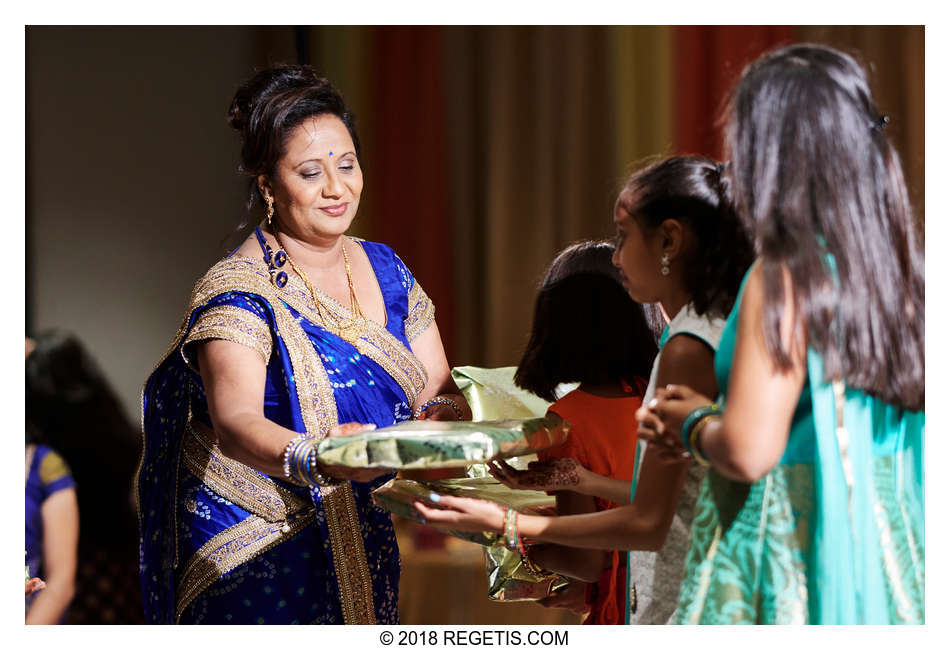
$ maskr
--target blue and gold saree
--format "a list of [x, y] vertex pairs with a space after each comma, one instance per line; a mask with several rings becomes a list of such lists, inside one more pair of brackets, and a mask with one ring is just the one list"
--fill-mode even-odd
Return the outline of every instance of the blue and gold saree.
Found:
[[[434, 320], [434, 306], [399, 258], [386, 245], [358, 240], [373, 267], [386, 308], [385, 326], [369, 320], [362, 336], [352, 345], [323, 328], [316, 303], [296, 274], [282, 290], [273, 286], [263, 259], [231, 256], [214, 265], [194, 287], [185, 317], [170, 349], [148, 379], [143, 392], [144, 451], [136, 481], [140, 523], [140, 570], [147, 621], [154, 623], [397, 623], [399, 555], [389, 514], [373, 504], [369, 493], [391, 475], [369, 483], [346, 482], [334, 487], [301, 487], [259, 472], [223, 455], [216, 445], [195, 353], [196, 344], [211, 339], [229, 340], [256, 349], [267, 364], [264, 416], [289, 429], [322, 437], [336, 424], [349, 421], [387, 426], [410, 418], [412, 403], [428, 381], [423, 364], [411, 353], [410, 342]], [[346, 317], [349, 310], [317, 290], [324, 308]]]

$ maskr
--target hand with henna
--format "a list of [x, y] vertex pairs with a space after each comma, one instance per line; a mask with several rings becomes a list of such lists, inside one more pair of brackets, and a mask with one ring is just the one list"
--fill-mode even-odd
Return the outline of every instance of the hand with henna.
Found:
[[518, 470], [502, 460], [491, 461], [488, 466], [489, 473], [500, 482], [513, 489], [547, 491], [576, 490], [589, 471], [572, 458], [557, 458], [545, 461], [532, 461], [525, 470]]

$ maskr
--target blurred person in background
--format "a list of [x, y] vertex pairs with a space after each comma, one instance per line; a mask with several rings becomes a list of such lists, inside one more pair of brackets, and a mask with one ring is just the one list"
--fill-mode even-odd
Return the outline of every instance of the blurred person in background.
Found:
[[[76, 529], [72, 534], [73, 553], [68, 590], [71, 596], [75, 577], [75, 595], [64, 623], [143, 623], [137, 579], [137, 533], [131, 497], [132, 479], [140, 445], [138, 432], [128, 419], [118, 399], [93, 359], [76, 337], [66, 331], [45, 331], [27, 344], [26, 377], [26, 411], [28, 451], [32, 444], [38, 481], [34, 486], [44, 485], [47, 492], [69, 483], [73, 509], [52, 499], [67, 501], [67, 497], [52, 493], [44, 504], [42, 573], [48, 588], [35, 597], [37, 603], [58, 584], [46, 551], [48, 537], [65, 537], [68, 521], [76, 519]], [[63, 508], [54, 515], [52, 525], [46, 525], [45, 508]], [[28, 492], [27, 530], [30, 531], [30, 497]], [[77, 501], [82, 525], [74, 511]], [[75, 537], [78, 533], [78, 566]]]

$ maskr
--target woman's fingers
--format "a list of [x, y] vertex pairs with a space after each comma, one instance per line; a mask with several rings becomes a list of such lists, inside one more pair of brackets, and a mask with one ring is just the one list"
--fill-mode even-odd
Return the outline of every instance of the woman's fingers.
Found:
[[491, 464], [487, 464], [488, 470], [490, 475], [501, 483], [509, 487], [513, 487], [515, 484], [499, 469]]
[[502, 459], [497, 459], [492, 461], [492, 465], [496, 468], [498, 472], [509, 480], [514, 480], [517, 478], [519, 471]]
[[690, 387], [683, 385], [669, 384], [662, 389], [663, 394], [662, 397], [666, 399], [688, 399], [696, 394]]
[[664, 431], [663, 421], [659, 415], [653, 410], [641, 407], [636, 413], [636, 418], [639, 423], [639, 433], [652, 433], [656, 435], [661, 435]]
[[40, 578], [34, 577], [25, 582], [25, 595], [28, 596], [37, 591], [44, 589], [47, 585]]
[[423, 522], [428, 525], [440, 523], [441, 519], [444, 515], [442, 510], [428, 507], [420, 501], [413, 501], [413, 507], [422, 518]]
[[336, 437], [350, 435], [375, 430], [377, 426], [373, 423], [365, 424], [354, 422], [349, 422], [332, 427], [327, 433], [327, 437]]
[[483, 500], [432, 493], [429, 497], [429, 503], [424, 503], [420, 500], [414, 501], [414, 508], [423, 517], [426, 524], [457, 530], [480, 531], [493, 531], [497, 532], [503, 529], [504, 523], [504, 510], [496, 504]]

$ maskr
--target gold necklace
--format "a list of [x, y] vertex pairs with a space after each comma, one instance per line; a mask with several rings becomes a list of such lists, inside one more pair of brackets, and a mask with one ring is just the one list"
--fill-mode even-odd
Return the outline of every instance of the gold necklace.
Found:
[[348, 318], [336, 313], [321, 301], [314, 287], [305, 271], [296, 265], [290, 256], [286, 254], [286, 250], [275, 230], [274, 235], [292, 268], [305, 283], [315, 304], [323, 327], [351, 344], [355, 344], [365, 331], [366, 327], [366, 319], [361, 309], [354, 287], [350, 265], [345, 245], [341, 246], [350, 296], [350, 309], [352, 316]]

